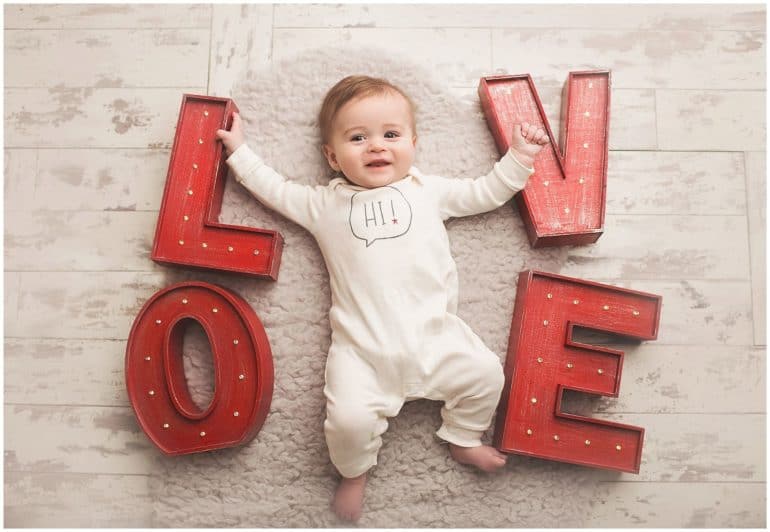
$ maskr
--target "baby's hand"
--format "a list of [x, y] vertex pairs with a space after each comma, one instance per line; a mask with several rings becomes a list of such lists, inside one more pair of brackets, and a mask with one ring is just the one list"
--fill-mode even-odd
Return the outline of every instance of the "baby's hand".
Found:
[[237, 113], [233, 113], [233, 120], [231, 128], [229, 131], [222, 129], [218, 129], [216, 133], [218, 139], [223, 141], [228, 156], [232, 154], [237, 148], [245, 142], [240, 115]]
[[522, 164], [528, 167], [532, 167], [535, 157], [550, 140], [544, 130], [526, 122], [519, 124], [515, 124], [513, 128], [512, 140], [510, 148], [517, 160]]

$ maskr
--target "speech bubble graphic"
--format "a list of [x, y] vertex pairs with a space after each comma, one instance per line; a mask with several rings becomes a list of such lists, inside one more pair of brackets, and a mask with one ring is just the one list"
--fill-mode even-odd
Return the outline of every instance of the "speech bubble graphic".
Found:
[[366, 242], [366, 247], [371, 246], [376, 240], [396, 238], [408, 233], [412, 220], [412, 211], [411, 206], [401, 191], [391, 185], [359, 192], [351, 196], [351, 205], [349, 219], [351, 230], [354, 236]]

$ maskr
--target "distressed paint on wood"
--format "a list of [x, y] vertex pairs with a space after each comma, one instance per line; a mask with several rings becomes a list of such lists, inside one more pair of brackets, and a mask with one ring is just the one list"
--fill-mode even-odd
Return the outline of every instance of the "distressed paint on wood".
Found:
[[239, 280], [235, 275], [212, 272], [200, 272], [187, 269], [171, 271], [161, 267], [157, 272], [49, 272], [44, 275], [34, 272], [24, 272], [20, 274], [21, 282], [18, 325], [12, 336], [22, 338], [105, 339], [126, 340], [132, 322], [144, 303], [152, 294], [174, 282], [189, 280], [199, 280], [222, 285], [239, 293], [235, 286]]
[[[5, 35], [5, 87], [92, 87], [99, 88], [140, 87], [205, 86], [207, 79], [209, 33], [208, 29], [120, 29], [98, 30], [78, 29], [41, 31], [19, 30], [6, 30]], [[67, 61], [67, 68], [59, 68]], [[78, 60], [68, 62], [70, 57]], [[56, 77], [50, 76], [55, 71]]]
[[619, 476], [609, 472], [602, 472], [597, 478], [630, 482], [722, 482], [726, 481], [745, 482], [765, 481], [765, 433], [766, 415], [760, 414], [635, 414], [602, 414], [601, 419], [645, 427], [645, 440], [641, 469], [639, 475], [624, 473]]
[[53, 527], [84, 528], [119, 527], [148, 528], [152, 526], [152, 498], [149, 488], [149, 477], [145, 475], [135, 475], [51, 473], [5, 472], [4, 527]]
[[504, 365], [505, 383], [497, 410], [493, 444], [500, 451], [625, 472], [638, 473], [643, 449], [645, 428], [587, 416], [561, 408], [564, 390], [580, 390], [589, 394], [618, 397], [625, 353], [576, 341], [572, 335], [577, 323], [592, 329], [608, 331], [642, 341], [656, 339], [658, 332], [662, 302], [659, 296], [547, 273], [525, 270], [519, 276], [506, 360]]
[[21, 273], [4, 271], [3, 293], [4, 303], [3, 309], [4, 327], [4, 333], [6, 337], [10, 336], [18, 332], [19, 297], [21, 278]]
[[749, 253], [746, 235], [746, 220], [744, 216], [681, 216], [661, 215], [652, 217], [648, 216], [613, 215], [606, 217], [605, 235], [595, 244], [588, 246], [576, 246], [570, 248], [560, 273], [575, 277], [588, 278], [600, 271], [603, 277], [625, 279], [716, 279], [749, 280]]
[[19, 212], [11, 213], [6, 227], [5, 238], [6, 255], [5, 268], [11, 271], [101, 271], [108, 270], [157, 271], [150, 258], [157, 212], [55, 211], [35, 211], [31, 213]]
[[[607, 214], [679, 215], [745, 215], [747, 211], [744, 159], [741, 153], [713, 152], [644, 152], [620, 151], [610, 153], [608, 167]], [[706, 226], [711, 225], [705, 217], [701, 219]]]
[[338, 4], [312, 4], [308, 5], [283, 4], [276, 6], [275, 27], [362, 27], [415, 28], [440, 26], [445, 27], [492, 27], [604, 29], [695, 30], [716, 30], [765, 31], [765, 12], [759, 5], [732, 5], [728, 12], [716, 5], [656, 5], [653, 10], [648, 6], [595, 4], [588, 9], [580, 5], [486, 5], [443, 5], [438, 10], [436, 6], [418, 5], [401, 6], [397, 9], [381, 4], [342, 5]]
[[[260, 431], [269, 411], [273, 393], [274, 374], [271, 348], [264, 328], [258, 316], [248, 302], [233, 292], [216, 285], [194, 281], [172, 285], [154, 294], [143, 307], [133, 324], [128, 341], [125, 360], [126, 389], [138, 422], [147, 436], [164, 454], [175, 456], [245, 445]], [[213, 398], [208, 405], [202, 406], [195, 400], [187, 383], [184, 366], [184, 343], [186, 323], [193, 322], [204, 328], [210, 344], [216, 382]]]
[[[561, 103], [564, 110], [560, 138], [546, 146], [533, 161], [534, 172], [523, 191], [515, 195], [514, 199], [526, 228], [531, 245], [535, 248], [593, 243], [602, 235], [604, 224], [607, 167], [611, 76], [608, 71], [575, 72], [570, 71]], [[479, 96], [488, 126], [501, 156], [509, 149], [511, 131], [519, 121], [526, 121], [538, 127], [542, 126], [552, 140], [555, 135], [551, 125], [547, 122], [532, 78], [528, 75], [483, 77], [479, 83]]]
[[141, 431], [131, 409], [121, 407], [5, 405], [5, 438], [4, 455], [6, 472], [46, 472], [151, 474], [154, 470], [154, 462], [160, 454]]
[[170, 153], [168, 149], [38, 149], [38, 177], [34, 195], [35, 208], [50, 210], [119, 211], [159, 211]]
[[665, 303], [657, 344], [734, 345], [750, 345], [752, 341], [751, 285], [748, 281], [700, 280], [661, 281], [649, 280], [622, 281], [614, 280], [615, 285], [657, 294], [662, 296]]
[[555, 83], [563, 82], [566, 77], [566, 70], [585, 70], [608, 69], [613, 71], [613, 88], [693, 89], [698, 88], [745, 90], [765, 89], [765, 45], [763, 32], [699, 31], [627, 31], [586, 29], [574, 30], [546, 29], [492, 29], [493, 71], [487, 74], [506, 74], [533, 73]]
[[19, 298], [19, 312], [18, 325], [11, 335], [29, 338], [83, 338], [126, 339], [133, 319], [146, 298], [168, 283], [168, 278], [162, 273], [111, 273], [107, 272], [63, 273], [50, 273], [43, 275], [31, 272], [20, 274], [22, 282]]
[[591, 398], [584, 396], [571, 404], [587, 414], [598, 413], [724, 414], [747, 413], [765, 413], [765, 373], [766, 363], [764, 350], [745, 346], [714, 346], [698, 345], [664, 346], [645, 343], [640, 345], [611, 344], [607, 347], [625, 351], [621, 395], [617, 398]]
[[6, 338], [4, 347], [5, 399], [6, 403], [37, 405], [78, 405], [129, 406], [125, 385], [124, 370], [125, 340], [100, 340], [26, 339]]
[[610, 120], [609, 145], [609, 150], [648, 150], [655, 149], [657, 145], [657, 140], [655, 122], [655, 92], [650, 89], [620, 89], [613, 87], [611, 94], [611, 105], [610, 116], [615, 118]]
[[270, 64], [272, 53], [272, 27], [275, 5], [235, 5], [220, 4], [212, 6], [212, 13], [210, 63], [208, 94], [213, 96], [230, 97], [234, 81], [246, 78], [249, 72], [265, 67]]
[[217, 139], [216, 130], [231, 128], [234, 114], [239, 111], [232, 99], [185, 94], [182, 99], [160, 212], [158, 218], [150, 259], [158, 263], [183, 267], [208, 269], [269, 278], [274, 281], [278, 278], [284, 238], [276, 230], [250, 227], [239, 224], [224, 224], [219, 220], [228, 173], [224, 144]]
[[740, 483], [712, 482], [706, 483], [684, 482], [607, 482], [601, 484], [595, 493], [590, 518], [582, 527], [655, 528], [679, 527], [696, 528], [764, 528], [766, 524], [765, 510], [766, 505], [765, 482]]
[[333, 29], [293, 29], [273, 28], [273, 63], [278, 63], [304, 50], [328, 47], [361, 46], [381, 47], [387, 42], [387, 49], [394, 54], [399, 54], [427, 65], [432, 65], [438, 79], [442, 79], [447, 86], [477, 86], [479, 77], [490, 75], [492, 69], [489, 30], [483, 29], [416, 29], [412, 30], [367, 28]]
[[200, 92], [206, 90], [201, 87], [191, 87], [144, 89], [72, 88], [55, 87], [48, 89], [18, 89], [10, 88], [5, 90], [5, 147], [112, 148], [161, 148], [170, 149], [173, 139], [173, 128], [177, 118], [179, 96], [185, 92]]
[[666, 150], [737, 151], [762, 151], [766, 145], [766, 131], [764, 123], [755, 117], [765, 116], [766, 102], [766, 91], [676, 90], [657, 90], [656, 94], [659, 149]]
[[766, 243], [766, 230], [767, 226], [766, 207], [767, 191], [766, 152], [749, 152], [745, 154], [746, 160], [746, 184], [748, 203], [748, 226], [751, 255], [751, 270], [754, 325], [754, 345], [766, 345], [766, 296], [767, 292]]
[[9, 210], [30, 210], [34, 207], [33, 199], [38, 170], [38, 157], [37, 150], [31, 149], [25, 150], [5, 149], [4, 154], [4, 202], [6, 222]]
[[60, 4], [30, 4], [24, 5], [4, 5], [4, 24], [6, 29], [32, 29], [95, 28], [209, 28], [211, 7], [205, 4]]

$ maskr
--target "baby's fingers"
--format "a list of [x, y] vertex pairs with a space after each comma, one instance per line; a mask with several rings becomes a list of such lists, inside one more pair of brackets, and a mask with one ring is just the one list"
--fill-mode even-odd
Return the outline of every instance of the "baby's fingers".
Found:
[[542, 129], [538, 129], [534, 136], [533, 137], [533, 142], [541, 145], [546, 144], [549, 142], [549, 138], [545, 131]]

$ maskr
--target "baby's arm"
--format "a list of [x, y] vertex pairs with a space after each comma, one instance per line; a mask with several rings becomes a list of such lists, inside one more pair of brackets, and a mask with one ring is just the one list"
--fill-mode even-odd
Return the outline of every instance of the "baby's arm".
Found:
[[486, 212], [502, 205], [512, 198], [515, 193], [524, 188], [528, 177], [535, 171], [532, 167], [535, 157], [550, 140], [542, 128], [524, 122], [513, 126], [511, 147], [487, 175], [473, 179], [440, 179], [435, 181], [439, 187], [438, 201], [442, 218], [465, 216]]
[[240, 115], [234, 112], [231, 131], [221, 129], [217, 131], [217, 136], [224, 144], [228, 157], [227, 162], [233, 171], [237, 181], [247, 188], [260, 202], [312, 232], [314, 223], [319, 213], [323, 199], [324, 187], [314, 187], [288, 182], [283, 177], [268, 166], [246, 145]]

